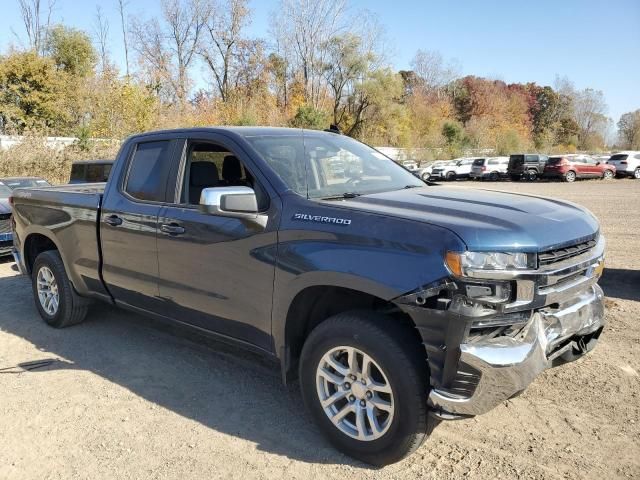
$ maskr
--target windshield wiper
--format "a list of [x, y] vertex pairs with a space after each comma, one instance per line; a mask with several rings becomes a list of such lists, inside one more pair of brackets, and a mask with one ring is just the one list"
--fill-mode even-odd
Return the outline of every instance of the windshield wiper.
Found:
[[322, 198], [324, 200], [347, 199], [355, 198], [362, 195], [360, 193], [352, 192], [346, 192], [344, 193]]

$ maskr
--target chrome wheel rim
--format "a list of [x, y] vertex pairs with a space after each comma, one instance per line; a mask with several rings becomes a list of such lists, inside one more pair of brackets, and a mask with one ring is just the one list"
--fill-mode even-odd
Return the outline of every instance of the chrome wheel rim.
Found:
[[566, 177], [567, 181], [572, 182], [575, 180], [575, 173], [571, 172], [568, 172], [566, 175]]
[[634, 176], [636, 179], [640, 179], [640, 168], [638, 169], [636, 169], [634, 173]]
[[370, 356], [357, 348], [346, 346], [340, 346], [332, 349], [323, 356], [317, 368], [316, 378], [317, 392], [321, 407], [331, 422], [343, 433], [352, 438], [362, 441], [371, 441], [382, 437], [389, 429], [393, 421], [395, 405], [393, 392], [387, 376], [375, 360]]
[[38, 270], [37, 277], [37, 292], [40, 303], [43, 309], [47, 314], [52, 316], [57, 313], [59, 305], [59, 295], [57, 283], [52, 271], [48, 267], [44, 266]]
[[612, 179], [613, 177], [613, 172], [609, 170], [607, 170], [604, 175], [605, 179]]

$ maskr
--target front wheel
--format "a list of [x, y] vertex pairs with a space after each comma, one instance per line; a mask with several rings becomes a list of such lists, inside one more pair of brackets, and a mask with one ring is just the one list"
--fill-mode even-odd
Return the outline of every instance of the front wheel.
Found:
[[527, 180], [530, 181], [536, 181], [538, 177], [538, 173], [536, 170], [530, 169], [532, 170], [528, 170], [527, 175]]
[[456, 180], [456, 173], [454, 172], [447, 172], [446, 176], [446, 180], [448, 181], [452, 181]]
[[633, 178], [640, 180], [640, 167], [638, 167], [634, 172], [633, 176], [635, 177]]
[[368, 463], [380, 466], [397, 462], [417, 449], [428, 434], [427, 398], [429, 374], [425, 355], [420, 343], [413, 335], [413, 331], [391, 318], [372, 312], [348, 312], [333, 316], [314, 329], [304, 344], [299, 371], [302, 395], [307, 408], [322, 431], [333, 445], [348, 455]]
[[60, 254], [56, 251], [46, 251], [39, 254], [34, 263], [32, 271], [32, 285], [35, 303], [40, 315], [47, 324], [56, 328], [62, 328], [82, 322], [85, 318], [90, 301], [77, 294], [67, 276]]
[[615, 176], [612, 170], [605, 170], [603, 173], [603, 179], [606, 180], [612, 180]]
[[499, 180], [500, 178], [500, 176], [498, 172], [491, 172], [489, 175], [489, 180], [493, 182], [495, 182]]

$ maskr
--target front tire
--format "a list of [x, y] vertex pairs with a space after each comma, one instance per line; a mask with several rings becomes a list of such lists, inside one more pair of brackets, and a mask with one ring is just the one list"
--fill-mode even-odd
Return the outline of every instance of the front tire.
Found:
[[538, 176], [538, 172], [536, 170], [532, 169], [529, 169], [527, 173], [527, 180], [532, 182], [537, 180]]
[[90, 301], [77, 294], [68, 278], [59, 251], [46, 251], [39, 254], [34, 263], [32, 271], [32, 285], [35, 303], [40, 315], [47, 324], [56, 328], [62, 328], [80, 323], [85, 319]]
[[456, 179], [456, 173], [454, 172], [447, 172], [446, 176], [446, 180], [449, 181], [455, 181]]
[[615, 175], [612, 170], [608, 170], [608, 169], [603, 172], [603, 177], [601, 177], [605, 180], [610, 180], [614, 179]]
[[303, 347], [299, 370], [301, 391], [305, 405], [323, 433], [335, 447], [350, 456], [376, 466], [397, 462], [417, 449], [427, 436], [429, 426], [427, 400], [429, 385], [429, 374], [425, 353], [411, 328], [399, 324], [392, 318], [372, 312], [347, 312], [335, 315], [317, 326], [310, 334]]
[[634, 172], [633, 177], [636, 179], [640, 180], [640, 167], [638, 167]]
[[491, 172], [489, 175], [489, 179], [491, 182], [495, 182], [499, 180], [500, 178], [500, 176], [498, 172]]

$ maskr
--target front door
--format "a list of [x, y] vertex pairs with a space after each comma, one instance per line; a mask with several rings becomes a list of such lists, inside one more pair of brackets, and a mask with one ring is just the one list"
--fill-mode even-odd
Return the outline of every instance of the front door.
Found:
[[[214, 134], [201, 134], [205, 137], [189, 140], [184, 150], [181, 166], [182, 178], [174, 203], [161, 208], [158, 223], [159, 290], [166, 314], [178, 320], [246, 342], [271, 352], [271, 312], [277, 240], [276, 222], [279, 200], [239, 148], [224, 137]], [[240, 219], [203, 213], [198, 207], [201, 192], [205, 188], [223, 186], [249, 186], [256, 191], [261, 209], [268, 218], [266, 227]]]

